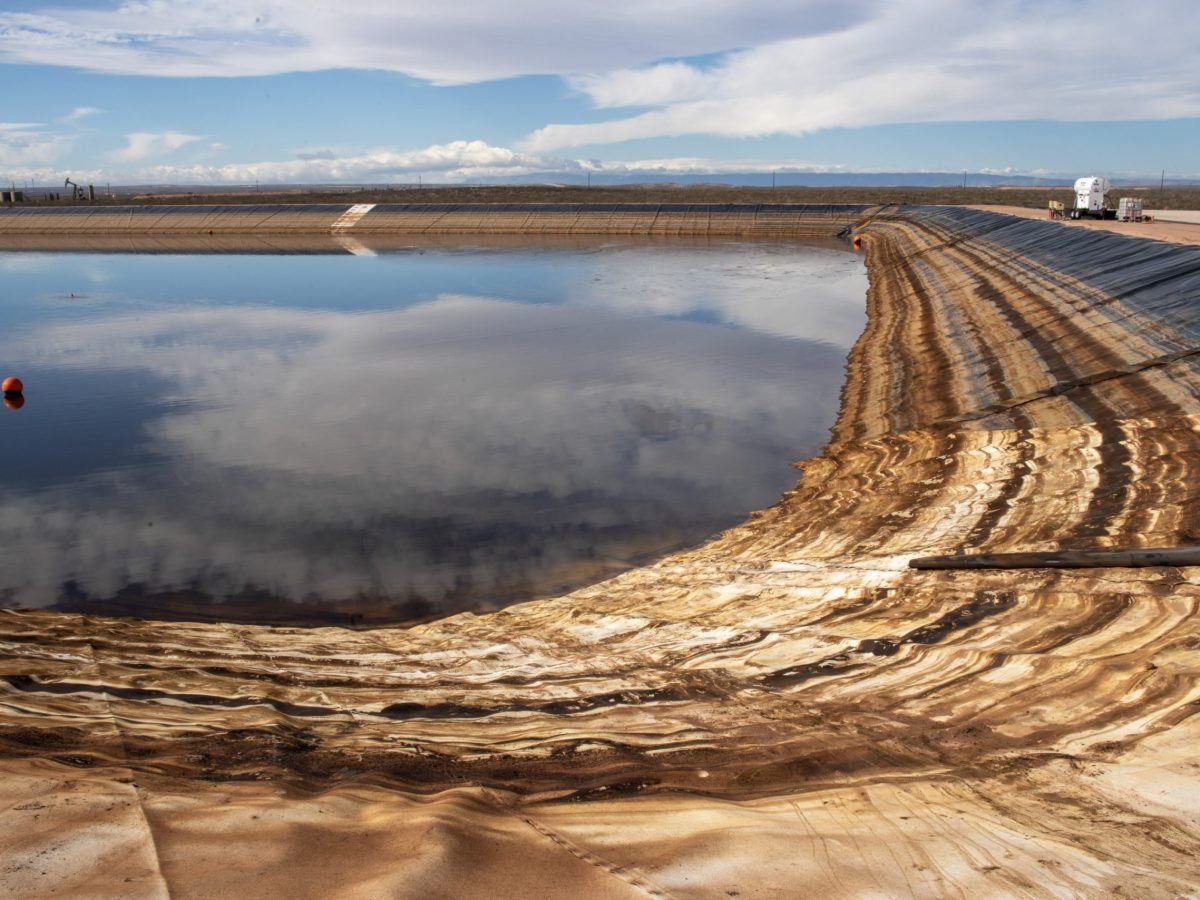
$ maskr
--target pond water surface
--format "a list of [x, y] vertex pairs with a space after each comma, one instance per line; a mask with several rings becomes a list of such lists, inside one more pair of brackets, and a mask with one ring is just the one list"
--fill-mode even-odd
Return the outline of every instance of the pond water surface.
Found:
[[0, 410], [0, 605], [165, 617], [289, 623], [402, 621], [562, 592], [694, 543], [774, 502], [799, 476], [788, 463], [820, 452], [836, 415], [846, 353], [864, 325], [865, 274], [859, 259], [839, 248], [779, 243], [608, 242], [461, 248], [432, 245], [376, 254], [226, 255], [1, 252], [0, 377], [17, 374], [26, 383], [22, 408]]

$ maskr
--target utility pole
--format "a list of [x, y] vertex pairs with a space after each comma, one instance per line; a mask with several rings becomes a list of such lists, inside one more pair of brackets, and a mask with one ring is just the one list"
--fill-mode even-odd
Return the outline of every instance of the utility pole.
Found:
[[776, 187], [776, 172], [774, 169], [772, 172], [772, 186], [773, 191]]
[[587, 188], [590, 189], [591, 183], [591, 174], [589, 170], [587, 173]]

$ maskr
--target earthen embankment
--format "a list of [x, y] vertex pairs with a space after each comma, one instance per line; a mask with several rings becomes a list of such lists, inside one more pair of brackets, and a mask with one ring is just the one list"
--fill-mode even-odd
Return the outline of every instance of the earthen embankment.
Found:
[[854, 222], [865, 211], [863, 206], [806, 206], [754, 204], [368, 204], [353, 206], [341, 204], [249, 204], [219, 206], [35, 207], [0, 209], [0, 237], [44, 235], [130, 236], [327, 235], [414, 235], [418, 234], [629, 235], [703, 237], [795, 237], [827, 235]]

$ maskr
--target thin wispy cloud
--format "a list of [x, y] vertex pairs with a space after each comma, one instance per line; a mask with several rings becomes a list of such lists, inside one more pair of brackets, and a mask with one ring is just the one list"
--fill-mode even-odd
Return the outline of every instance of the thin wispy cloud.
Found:
[[[0, 176], [60, 179], [56, 164], [118, 180], [196, 182], [402, 181], [419, 174], [441, 181], [601, 172], [661, 175], [809, 169], [795, 159], [814, 147], [813, 155], [871, 158], [886, 167], [886, 149], [849, 149], [837, 130], [893, 125], [1023, 122], [1044, 133], [1049, 122], [1099, 123], [1146, 119], [1186, 138], [1169, 146], [1178, 168], [1192, 163], [1182, 150], [1195, 125], [1172, 130], [1166, 123], [1200, 120], [1200, 55], [1193, 52], [1192, 5], [1184, 0], [1153, 0], [1135, 7], [1118, 0], [801, 0], [623, 0], [587, 5], [550, 0], [452, 0], [432, 5], [360, 0], [351, 6], [327, 0], [97, 0], [86, 7], [64, 0], [16, 0], [0, 22], [0, 66], [36, 78], [49, 66], [140, 78], [100, 108], [81, 104], [43, 125], [23, 120], [45, 116], [34, 103], [12, 105], [12, 124], [0, 127]], [[1053, 161], [1013, 140], [1003, 151], [979, 140], [963, 150], [939, 144], [910, 148], [906, 167], [1001, 167], [1021, 158], [1027, 167], [1075, 168], [1079, 145], [1053, 147]], [[302, 80], [313, 92], [276, 106], [270, 82], [241, 82], [231, 91], [229, 79], [321, 71]], [[1155, 149], [1127, 139], [1107, 172], [1159, 170]], [[744, 152], [717, 139], [774, 139], [775, 159], [710, 159]], [[1088, 63], [1069, 49], [1081, 26], [1101, 38], [1096, 59]], [[430, 99], [429, 85], [455, 87], [446, 117]], [[577, 159], [642, 156], [631, 141], [657, 141], [639, 162], [600, 162]], [[520, 76], [546, 76], [491, 87], [461, 87]], [[212, 112], [244, 101], [241, 113], [225, 119]], [[274, 119], [312, 97], [302, 117]], [[354, 115], [338, 107], [349, 94], [357, 100]], [[367, 69], [408, 75], [384, 81]], [[330, 122], [330, 129], [303, 131], [309, 122]], [[1118, 45], [1152, 49], [1146, 52], [1118, 53]], [[293, 93], [300, 78], [276, 82]], [[780, 142], [817, 134], [807, 145]]]
[[1189, 29], [1163, 29], [1162, 20], [1185, 21], [1195, 14], [1192, 5], [1178, 2], [1155, 3], [1162, 17], [1114, 0], [1097, 0], [1086, 5], [1088, 33], [1121, 35], [1122, 46], [1155, 47], [1154, 53], [1104, 53], [1102, 64], [1081, 65], [1078, 57], [1065, 50], [1064, 39], [1081, 28], [1078, 4], [1033, 4], [1008, 0], [979, 5], [950, 0], [927, 0], [882, 7], [878, 16], [834, 34], [774, 41], [726, 55], [708, 68], [676, 62], [570, 78], [572, 84], [599, 108], [636, 110], [628, 117], [578, 124], [551, 124], [532, 133], [517, 147], [536, 152], [638, 139], [704, 134], [739, 137], [806, 134], [830, 128], [903, 123], [1022, 120], [1097, 121], [1167, 119], [1200, 116], [1200, 57], [1190, 49], [1194, 36]]
[[102, 114], [104, 110], [96, 107], [84, 106], [76, 107], [64, 116], [60, 117], [58, 121], [64, 123], [73, 123], [92, 116]]
[[[11, 13], [0, 27], [0, 61], [72, 66], [98, 72], [179, 77], [257, 75], [351, 67], [397, 71], [437, 84], [456, 84], [532, 74], [561, 74], [601, 109], [638, 108], [631, 117], [578, 124], [549, 124], [529, 135], [520, 149], [537, 150], [695, 133], [754, 136], [886, 123], [1010, 119], [1107, 120], [1200, 116], [1200, 55], [1193, 53], [1193, 29], [1163, 26], [1191, 20], [1195, 9], [1186, 0], [1163, 0], [1133, 8], [1123, 0], [1091, 0], [1083, 11], [1076, 2], [925, 0], [886, 3], [875, 0], [764, 0], [749, 7], [740, 0], [625, 0], [586, 6], [539, 0], [497, 4], [474, 0], [453, 0], [432, 6], [361, 0], [351, 12], [330, 0], [263, 0], [251, 6], [229, 0], [126, 0], [107, 9], [56, 9]], [[1120, 36], [1122, 46], [1153, 47], [1153, 52], [1103, 54], [1103, 65], [1084, 65], [1066, 48], [1083, 15], [1089, 34]], [[672, 61], [701, 54], [719, 55], [708, 67]]]
[[165, 132], [134, 132], [126, 135], [127, 145], [123, 148], [112, 153], [111, 158], [117, 162], [132, 162], [170, 153], [186, 145], [202, 139], [201, 137], [175, 131]]
[[396, 71], [439, 84], [455, 84], [537, 73], [596, 72], [647, 63], [667, 55], [688, 56], [759, 44], [771, 38], [831, 33], [872, 14], [879, 0], [761, 0], [750, 7], [740, 0], [704, 0], [684, 5], [675, 0], [614, 0], [601, 4], [564, 4], [556, 0], [520, 0], [499, 4], [485, 0], [450, 0], [436, 4], [396, 3], [392, 0], [357, 0], [350, 9], [334, 0], [259, 0], [253, 4], [224, 0], [125, 0], [102, 10], [67, 8], [10, 12], [0, 26], [0, 58], [10, 62], [63, 65], [96, 72], [176, 77], [193, 76], [227, 77], [352, 67]]
[[33, 167], [51, 164], [68, 151], [74, 142], [73, 136], [59, 133], [47, 129], [43, 123], [10, 122], [0, 122], [0, 167]]

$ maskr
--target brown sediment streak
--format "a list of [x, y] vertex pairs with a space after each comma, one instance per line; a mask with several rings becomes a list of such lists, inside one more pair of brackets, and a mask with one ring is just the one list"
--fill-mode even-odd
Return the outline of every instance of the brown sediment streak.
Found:
[[[399, 630], [298, 629], [103, 618], [32, 611], [0, 611], [0, 828], [17, 837], [0, 852], [0, 892], [112, 895], [184, 893], [352, 896], [457, 894], [622, 896], [1103, 895], [1176, 896], [1200, 882], [1200, 768], [1200, 568], [910, 571], [913, 556], [1116, 547], [1176, 547], [1200, 540], [1200, 251], [981, 212], [919, 207], [373, 208], [341, 231], [368, 247], [423, 240], [522, 241], [533, 235], [827, 236], [854, 225], [869, 270], [868, 325], [849, 355], [840, 416], [828, 447], [780, 502], [706, 544], [565, 596]], [[143, 212], [130, 216], [0, 218], [0, 240], [30, 250], [76, 239], [96, 248], [233, 250], [324, 249], [322, 234], [346, 207]], [[64, 851], [64, 834], [98, 834], [88, 852]]]

